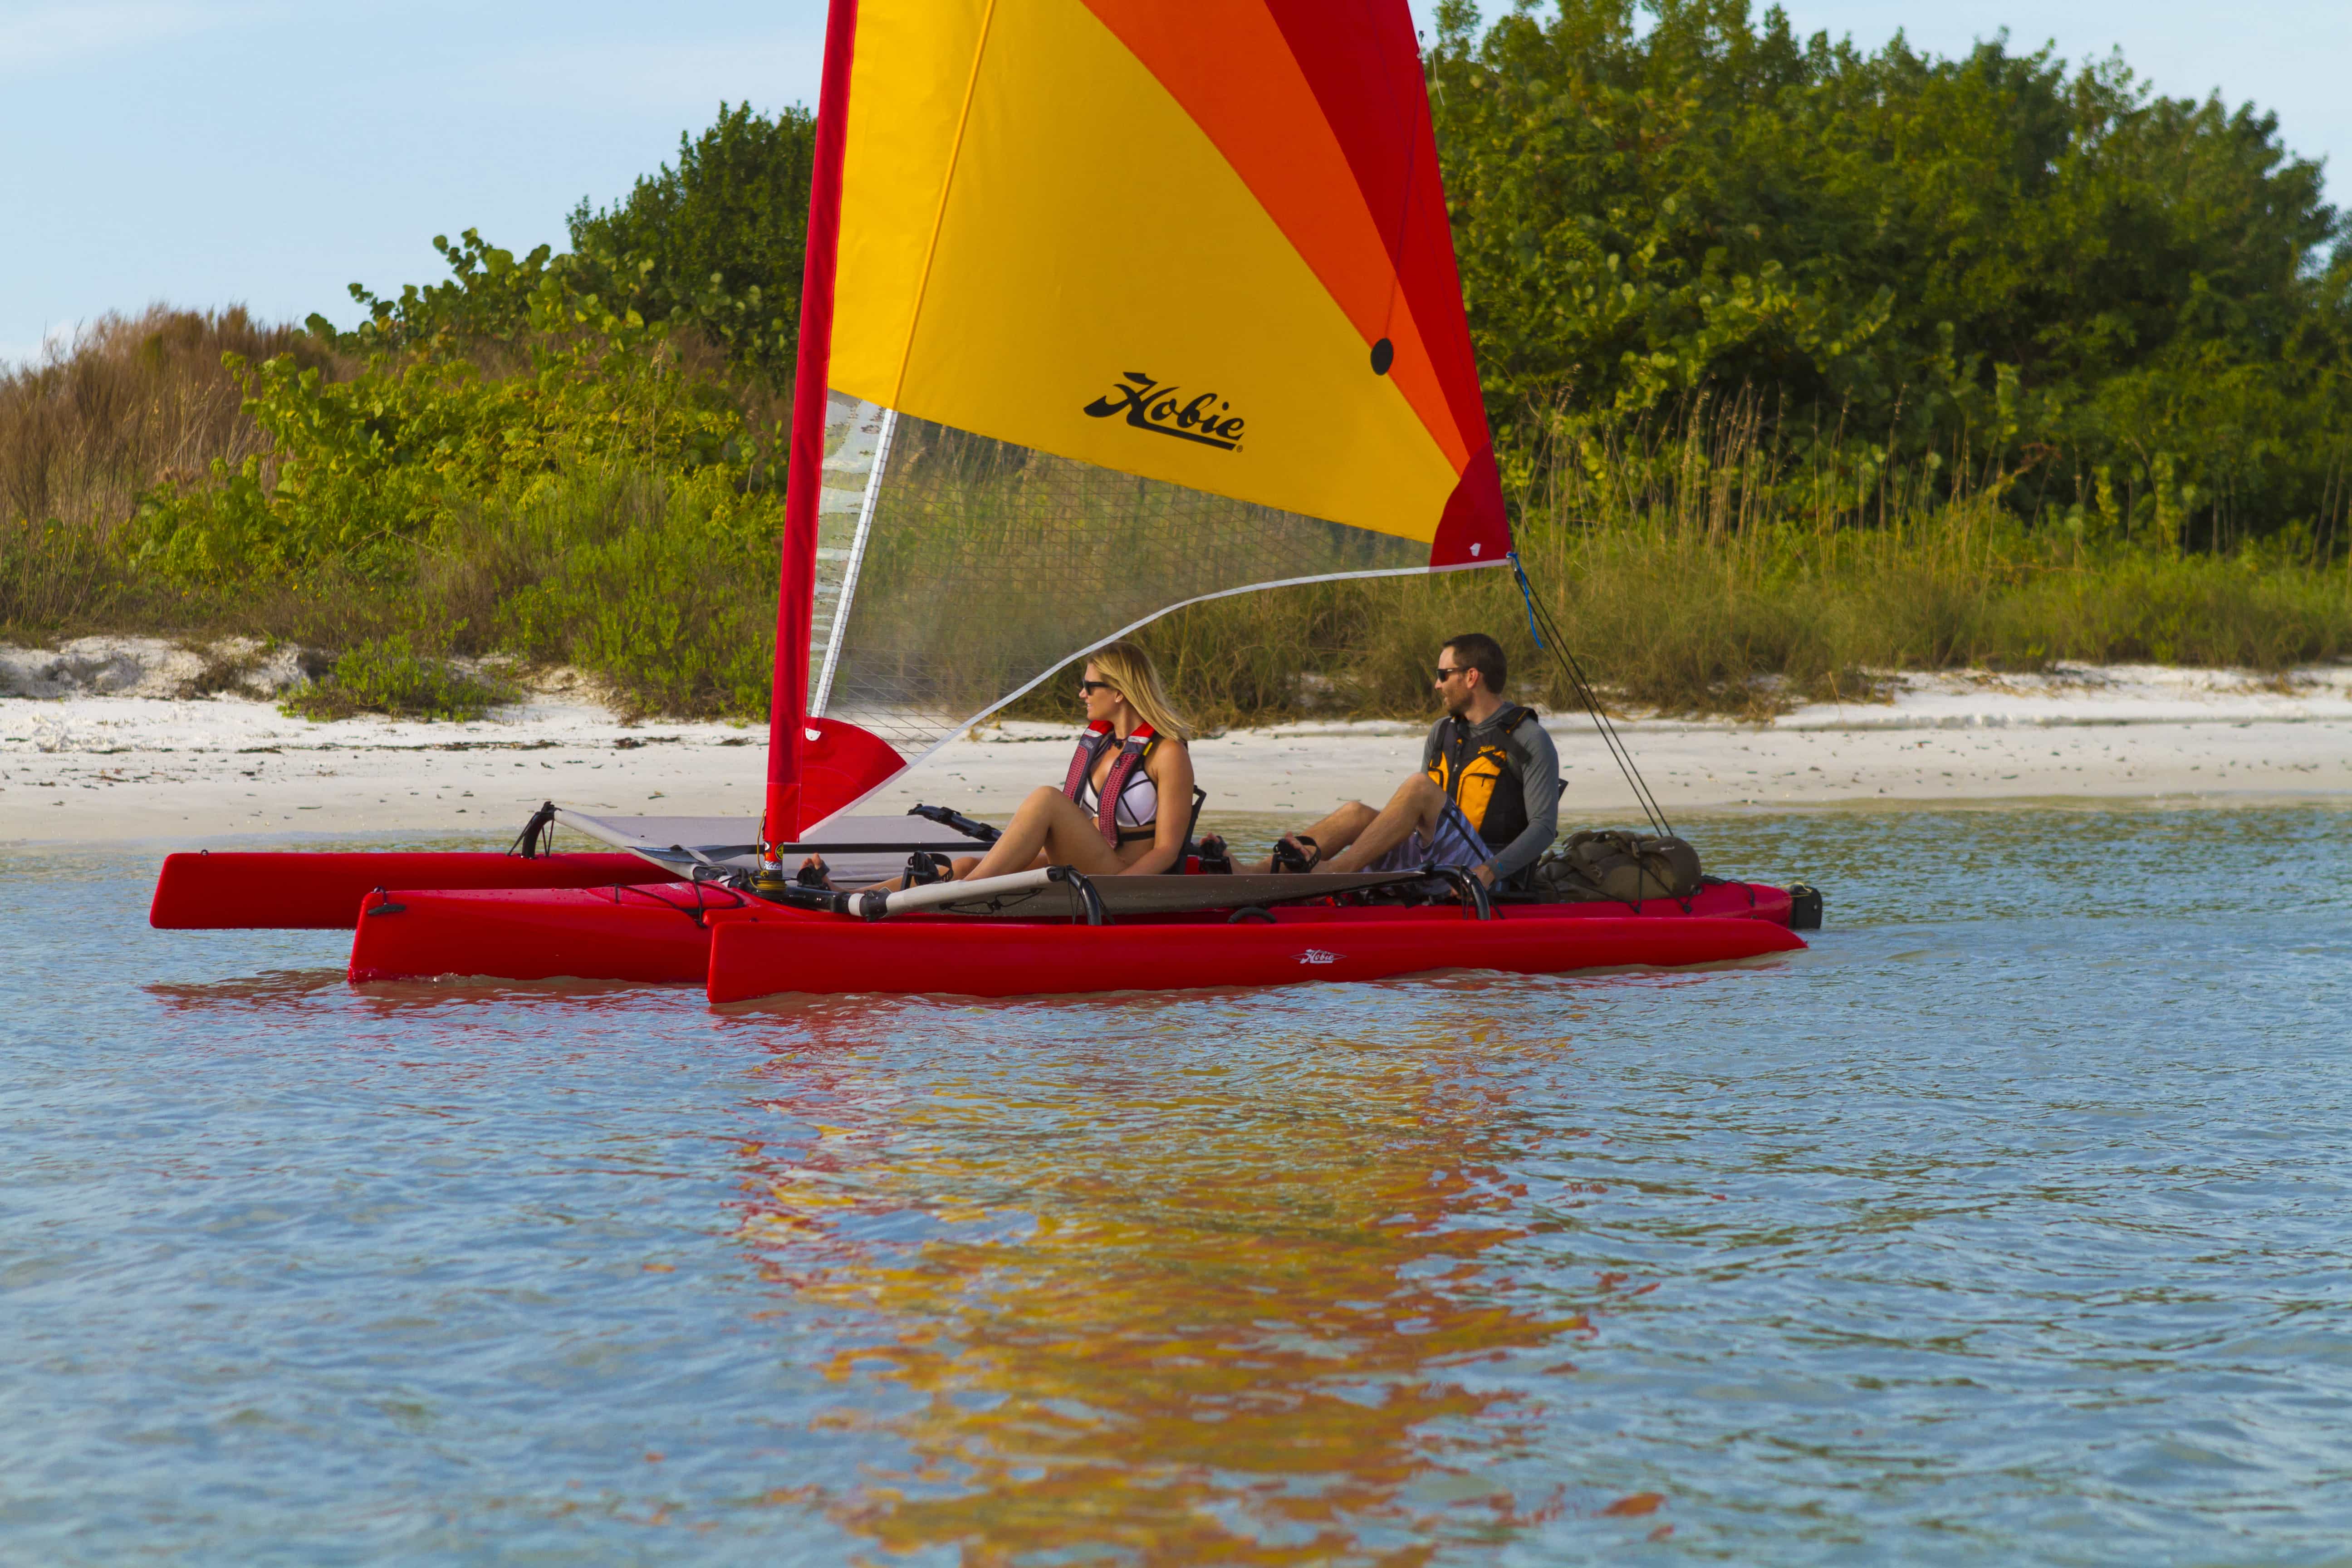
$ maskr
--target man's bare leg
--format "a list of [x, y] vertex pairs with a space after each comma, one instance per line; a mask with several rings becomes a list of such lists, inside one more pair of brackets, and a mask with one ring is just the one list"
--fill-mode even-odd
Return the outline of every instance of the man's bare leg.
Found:
[[[1313, 838], [1318, 852], [1326, 860], [1350, 844], [1375, 820], [1378, 813], [1360, 801], [1347, 801], [1307, 830], [1283, 836], [1288, 839]], [[1265, 875], [1274, 869], [1274, 861], [1270, 856], [1253, 864], [1235, 867], [1238, 873]]]
[[1417, 830], [1432, 840], [1448, 799], [1444, 790], [1425, 774], [1413, 774], [1400, 785], [1389, 803], [1337, 856], [1328, 852], [1318, 868], [1339, 872], [1359, 871], [1406, 840]]
[[[946, 879], [960, 880], [970, 877], [980, 862], [980, 857], [972, 856], [951, 858]], [[889, 891], [900, 890], [906, 885], [903, 873], [861, 890]]]

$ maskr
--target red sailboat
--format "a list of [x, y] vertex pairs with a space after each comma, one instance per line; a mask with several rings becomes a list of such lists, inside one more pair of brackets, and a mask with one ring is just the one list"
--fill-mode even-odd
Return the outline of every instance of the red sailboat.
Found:
[[[448, 974], [700, 982], [716, 1003], [792, 991], [931, 991], [982, 994], [1356, 980], [1457, 966], [1525, 973], [1719, 963], [1800, 947], [1787, 889], [1718, 880], [1683, 899], [1497, 905], [1466, 877], [1433, 902], [1425, 874], [1083, 877], [1065, 866], [883, 893], [836, 893], [788, 883], [785, 864], [819, 850], [844, 882], [895, 872], [911, 854], [970, 848], [991, 830], [945, 810], [897, 818], [856, 815], [860, 799], [1061, 668], [1174, 608], [1220, 595], [1330, 578], [1506, 568], [1516, 562], [1461, 296], [1416, 41], [1403, 0], [831, 0], [807, 251], [763, 819], [607, 818], [549, 805], [506, 855], [173, 855], [163, 868], [152, 920], [164, 927], [354, 926], [353, 980]], [[542, 834], [560, 824], [610, 852], [545, 854]]]

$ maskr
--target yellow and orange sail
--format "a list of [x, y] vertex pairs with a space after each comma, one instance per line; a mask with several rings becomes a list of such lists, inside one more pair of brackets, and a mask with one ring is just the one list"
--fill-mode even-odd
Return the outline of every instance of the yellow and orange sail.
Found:
[[[802, 349], [778, 697], [807, 692], [810, 710], [877, 729], [908, 757], [1090, 647], [1185, 601], [1300, 579], [1501, 564], [1511, 545], [1463, 305], [1416, 38], [1402, 0], [832, 0]], [[987, 644], [955, 611], [1007, 589], [975, 578], [984, 546], [1014, 556], [1038, 595], [1100, 608]], [[917, 557], [934, 563], [936, 592], [913, 582]], [[779, 744], [800, 743], [779, 711]]]
[[830, 384], [887, 407], [1097, 465], [1433, 544], [1433, 566], [1490, 560], [1508, 541], [1464, 311], [1415, 38], [1402, 0], [859, 0], [850, 73]]

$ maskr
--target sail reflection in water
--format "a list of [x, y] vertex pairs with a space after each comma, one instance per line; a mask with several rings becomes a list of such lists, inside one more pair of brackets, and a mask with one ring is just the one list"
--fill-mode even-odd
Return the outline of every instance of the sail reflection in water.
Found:
[[1249, 1043], [1194, 1040], [1126, 1026], [1097, 1047], [1102, 1008], [1055, 1009], [1072, 1045], [1048, 1061], [1004, 1062], [1005, 1079], [935, 1079], [919, 1096], [825, 1067], [872, 1053], [877, 1022], [842, 1009], [812, 1050], [779, 1059], [772, 1076], [795, 1086], [774, 1108], [826, 1129], [814, 1146], [747, 1150], [742, 1237], [797, 1313], [829, 1307], [852, 1324], [828, 1371], [845, 1386], [830, 1426], [902, 1440], [906, 1466], [851, 1492], [782, 1487], [773, 1500], [814, 1504], [894, 1552], [955, 1542], [972, 1563], [1125, 1550], [1161, 1562], [1421, 1561], [1447, 1534], [1487, 1535], [1545, 1510], [1486, 1469], [1539, 1413], [1479, 1369], [1500, 1361], [1557, 1362], [1584, 1320], [1508, 1292], [1488, 1276], [1488, 1257], [1524, 1237], [1495, 1142], [1503, 1093], [1482, 1079], [1471, 1056], [1487, 1032], [1473, 1007], [1406, 1045], [1353, 1037], [1295, 1008], [1292, 1036], [1270, 1035], [1262, 998]]

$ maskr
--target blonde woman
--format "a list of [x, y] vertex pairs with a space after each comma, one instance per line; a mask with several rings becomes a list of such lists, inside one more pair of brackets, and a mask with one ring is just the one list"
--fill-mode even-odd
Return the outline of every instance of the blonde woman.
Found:
[[1195, 779], [1189, 753], [1190, 729], [1174, 710], [1147, 654], [1131, 643], [1115, 642], [1097, 651], [1086, 664], [1078, 687], [1087, 721], [1062, 786], [1041, 785], [1024, 801], [1002, 836], [982, 857], [959, 859], [953, 868], [958, 879], [1003, 874], [1050, 865], [1068, 865], [1087, 876], [1160, 874], [1180, 869], [1191, 817]]
[[[1181, 869], [1194, 793], [1194, 776], [1189, 754], [1190, 729], [1175, 711], [1147, 654], [1131, 643], [1115, 642], [1097, 651], [1085, 665], [1078, 689], [1087, 720], [1062, 786], [1042, 785], [1031, 793], [985, 856], [957, 858], [950, 874], [956, 880], [1055, 865], [1069, 865], [1087, 876], [1164, 873]], [[876, 885], [886, 890], [902, 886], [902, 878]], [[822, 869], [823, 860], [814, 857], [804, 864]]]

